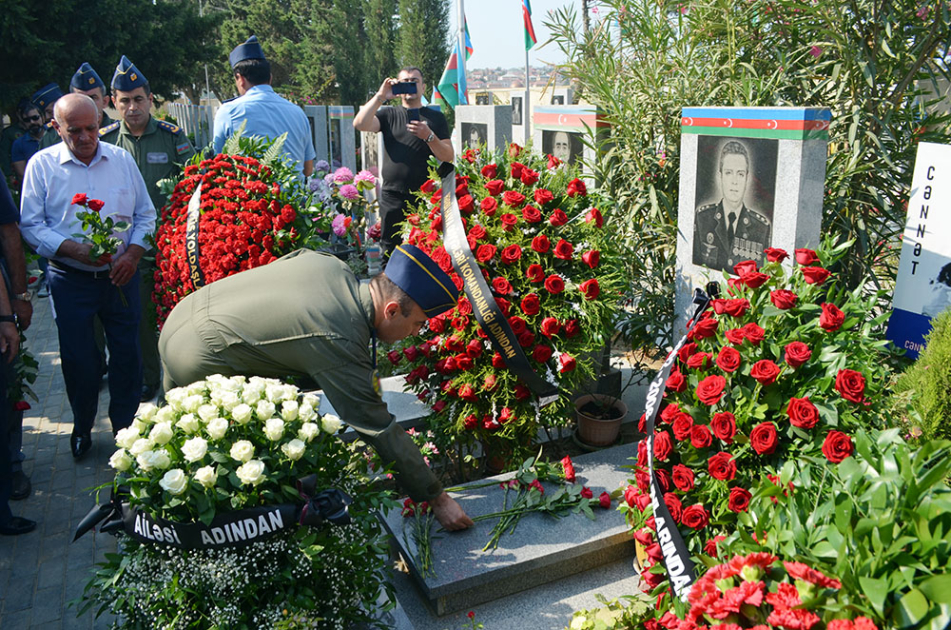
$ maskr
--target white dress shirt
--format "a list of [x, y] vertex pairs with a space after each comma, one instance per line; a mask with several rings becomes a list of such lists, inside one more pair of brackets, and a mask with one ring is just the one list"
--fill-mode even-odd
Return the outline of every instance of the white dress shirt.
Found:
[[105, 202], [100, 215], [113, 217], [113, 221], [125, 221], [131, 224], [130, 229], [115, 234], [122, 242], [113, 258], [124, 253], [128, 245], [134, 244], [149, 249], [146, 237], [154, 231], [156, 214], [144, 181], [132, 156], [126, 150], [111, 144], [99, 142], [96, 155], [88, 166], [75, 158], [65, 143], [59, 143], [36, 153], [27, 164], [21, 198], [21, 218], [20, 227], [24, 238], [40, 255], [73, 267], [90, 271], [104, 270], [108, 266], [96, 267], [82, 264], [74, 259], [55, 255], [61, 245], [66, 239], [81, 243], [84, 239], [73, 235], [83, 232], [81, 222], [75, 215], [84, 208], [72, 205], [73, 195], [84, 192], [91, 199], [98, 199]]

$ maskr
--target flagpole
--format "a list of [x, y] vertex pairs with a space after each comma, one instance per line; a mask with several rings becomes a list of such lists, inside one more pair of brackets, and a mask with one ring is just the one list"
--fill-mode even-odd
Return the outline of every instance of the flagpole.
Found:
[[467, 86], [466, 63], [465, 19], [464, 6], [464, 0], [458, 0], [457, 4], [458, 18], [458, 27], [457, 44], [458, 48], [457, 59], [457, 77], [459, 89], [459, 95], [458, 103], [468, 105], [468, 102], [464, 86]]
[[527, 145], [531, 137], [531, 114], [530, 89], [529, 48], [525, 49], [525, 68], [526, 72], [525, 79], [525, 86], [524, 113], [523, 117], [525, 138], [523, 140], [523, 144]]

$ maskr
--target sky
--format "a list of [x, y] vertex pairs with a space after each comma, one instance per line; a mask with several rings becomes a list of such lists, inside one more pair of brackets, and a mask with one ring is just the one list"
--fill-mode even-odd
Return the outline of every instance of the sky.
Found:
[[[472, 68], [523, 67], [525, 62], [524, 35], [521, 0], [463, 0], [474, 52], [467, 65]], [[539, 48], [549, 37], [549, 30], [542, 24], [547, 18], [548, 12], [570, 5], [574, 6], [580, 24], [581, 0], [531, 0], [532, 18], [538, 42], [529, 53], [529, 61], [532, 66], [540, 66], [547, 62], [555, 64], [563, 62], [565, 58], [554, 44]], [[450, 11], [450, 26], [455, 34], [458, 10], [456, 0], [452, 0], [452, 7]]]

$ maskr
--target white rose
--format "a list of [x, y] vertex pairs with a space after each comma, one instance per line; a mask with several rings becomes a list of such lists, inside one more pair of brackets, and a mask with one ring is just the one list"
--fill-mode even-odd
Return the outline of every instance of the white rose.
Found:
[[241, 402], [237, 394], [233, 391], [223, 391], [217, 398], [217, 403], [226, 411], [232, 411]]
[[190, 395], [185, 398], [182, 405], [182, 409], [186, 412], [191, 413], [195, 413], [204, 402], [204, 396], [198, 394]]
[[166, 392], [165, 397], [167, 404], [167, 406], [175, 410], [181, 410], [183, 407], [185, 399], [188, 395], [184, 388], [178, 387]]
[[155, 424], [149, 435], [150, 439], [155, 443], [159, 445], [166, 445], [172, 438], [174, 433], [170, 422], [160, 422]]
[[185, 387], [187, 393], [189, 397], [198, 395], [203, 397], [203, 395], [208, 387], [208, 383], [202, 380], [194, 382]]
[[251, 420], [253, 411], [249, 405], [242, 403], [234, 407], [231, 411], [231, 416], [237, 423], [242, 425], [246, 424]]
[[321, 420], [321, 427], [326, 433], [335, 434], [343, 424], [338, 416], [331, 414], [325, 414]]
[[197, 413], [203, 422], [207, 423], [220, 415], [217, 406], [209, 404], [201, 404], [197, 410]]
[[257, 485], [264, 480], [264, 474], [265, 466], [263, 462], [259, 460], [252, 460], [241, 465], [235, 472], [238, 478], [245, 484]]
[[187, 488], [188, 479], [184, 472], [180, 469], [173, 469], [166, 472], [159, 482], [160, 486], [173, 495], [179, 495]]
[[302, 421], [307, 422], [313, 419], [317, 415], [314, 407], [305, 402], [299, 406], [298, 413], [298, 418]]
[[271, 418], [266, 421], [264, 431], [265, 435], [272, 441], [276, 441], [280, 440], [284, 433], [284, 421], [279, 418]]
[[240, 440], [233, 444], [230, 450], [230, 455], [232, 459], [246, 463], [251, 460], [254, 455], [254, 446], [250, 441], [244, 440]]
[[151, 403], [145, 403], [140, 406], [137, 415], [141, 420], [145, 422], [149, 422], [156, 414], [158, 410], [157, 406]]
[[266, 400], [260, 400], [256, 406], [256, 413], [259, 420], [264, 421], [272, 417], [273, 417], [276, 408], [274, 404]]
[[312, 441], [317, 435], [319, 431], [319, 427], [316, 423], [306, 422], [301, 427], [298, 432], [298, 437], [308, 443]]
[[217, 472], [215, 468], [209, 465], [198, 469], [195, 473], [195, 478], [200, 484], [206, 488], [210, 488], [214, 487], [217, 481]]
[[251, 388], [259, 390], [263, 393], [266, 388], [268, 384], [274, 381], [274, 379], [268, 379], [258, 376], [253, 376], [248, 379], [248, 384]]
[[225, 435], [229, 427], [227, 420], [219, 417], [212, 420], [206, 425], [205, 429], [209, 436], [214, 440], [219, 440]]
[[140, 436], [140, 432], [130, 427], [121, 429], [117, 432], [115, 440], [117, 445], [123, 449], [130, 449], [135, 442]]
[[282, 403], [280, 415], [287, 422], [291, 422], [297, 419], [299, 414], [299, 406], [296, 400], [286, 400]]
[[139, 434], [142, 434], [148, 426], [148, 423], [144, 422], [137, 418], [135, 418], [129, 427], [133, 429]]
[[157, 450], [151, 451], [151, 461], [153, 468], [161, 469], [163, 470], [168, 468], [171, 464], [171, 460], [168, 452], [164, 449], [159, 449]]
[[207, 454], [207, 441], [200, 437], [194, 437], [184, 442], [182, 449], [182, 453], [187, 462], [198, 462]]
[[129, 449], [133, 456], [138, 456], [143, 453], [151, 450], [154, 445], [150, 439], [146, 438], [139, 438], [133, 443]]
[[298, 439], [294, 439], [282, 445], [281, 449], [283, 452], [290, 460], [295, 461], [301, 458], [305, 451], [306, 447], [305, 443]]
[[113, 453], [109, 461], [109, 465], [116, 470], [122, 472], [129, 470], [131, 467], [133, 462], [128, 452], [124, 449], [120, 449]]
[[320, 399], [317, 395], [310, 393], [303, 395], [303, 403], [310, 405], [314, 410], [319, 409], [320, 403]]
[[193, 414], [189, 413], [183, 415], [176, 424], [176, 426], [186, 433], [193, 434], [200, 430], [201, 424], [197, 417]]
[[167, 406], [159, 409], [153, 418], [150, 419], [147, 423], [171, 422], [175, 420], [178, 414], [177, 410]]

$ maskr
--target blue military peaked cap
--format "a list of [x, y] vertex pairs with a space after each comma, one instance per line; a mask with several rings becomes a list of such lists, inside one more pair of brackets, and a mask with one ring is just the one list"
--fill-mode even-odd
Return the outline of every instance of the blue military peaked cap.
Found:
[[46, 108], [49, 104], [53, 103], [64, 95], [56, 83], [49, 83], [32, 95], [31, 100], [32, 103], [42, 110]]
[[262, 49], [255, 35], [252, 35], [243, 43], [235, 47], [229, 55], [229, 63], [233, 69], [239, 62], [251, 59], [266, 59]]
[[125, 55], [123, 55], [115, 71], [111, 84], [112, 90], [131, 91], [139, 87], [148, 85], [148, 80]]
[[385, 269], [386, 276], [410, 296], [431, 319], [456, 305], [458, 298], [458, 291], [451, 279], [431, 258], [416, 246], [408, 244], [401, 244], [394, 250]]
[[72, 77], [70, 83], [70, 87], [79, 90], [90, 90], [96, 88], [100, 88], [105, 92], [106, 87], [101, 78], [88, 62], [84, 62], [77, 70]]

